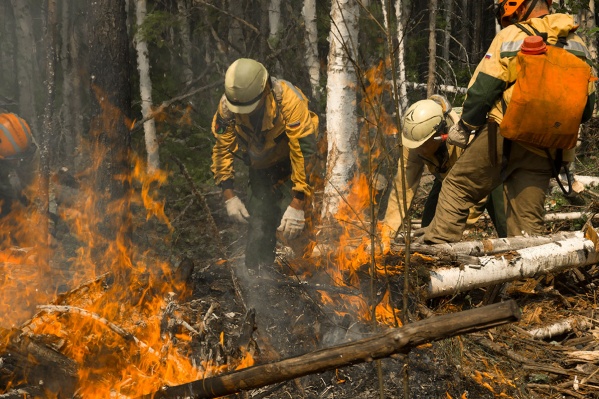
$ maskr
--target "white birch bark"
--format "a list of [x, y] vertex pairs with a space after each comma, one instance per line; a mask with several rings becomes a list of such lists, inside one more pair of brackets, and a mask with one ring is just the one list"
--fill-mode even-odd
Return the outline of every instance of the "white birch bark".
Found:
[[[587, 317], [572, 317], [567, 319], [566, 319], [547, 326], [528, 330], [528, 332], [534, 339], [544, 339], [551, 338], [555, 336], [559, 336], [576, 329], [580, 331], [589, 329], [594, 325]], [[570, 354], [580, 355], [584, 352], [580, 352], [570, 352]]]
[[[479, 241], [466, 241], [454, 243], [436, 244], [430, 246], [447, 253], [456, 254], [461, 254], [473, 256], [478, 256], [489, 255], [532, 247], [572, 238], [584, 239], [584, 233], [581, 231], [573, 232], [560, 232], [552, 235], [544, 236], [536, 236], [526, 237], [522, 236], [514, 237], [487, 239]], [[417, 251], [417, 244], [414, 244], [413, 250]]]
[[326, 172], [322, 212], [323, 219], [332, 219], [338, 210], [341, 199], [348, 193], [349, 189], [348, 185], [354, 173], [356, 167], [358, 128], [356, 109], [356, 92], [357, 80], [355, 68], [351, 60], [355, 58], [356, 54], [359, 10], [359, 6], [355, 0], [334, 0], [331, 9], [331, 29], [329, 38], [330, 44], [327, 79], [327, 130], [328, 148]]
[[269, 9], [269, 34], [268, 43], [270, 48], [273, 49], [279, 48], [278, 47], [280, 35], [281, 15], [281, 0], [270, 0]]
[[152, 97], [152, 84], [149, 72], [150, 68], [149, 64], [147, 43], [141, 32], [141, 27], [146, 17], [146, 0], [136, 0], [136, 22], [138, 30], [135, 38], [135, 42], [137, 54], [138, 68], [140, 76], [140, 90], [142, 114], [143, 118], [148, 120], [143, 123], [144, 128], [145, 140], [147, 155], [147, 167], [148, 173], [152, 173], [159, 169], [160, 165], [158, 147], [158, 143], [156, 135], [155, 120], [151, 117]]
[[400, 103], [400, 109], [401, 115], [398, 116], [401, 118], [403, 113], [408, 107], [408, 103], [406, 79], [405, 52], [406, 28], [406, 16], [404, 12], [404, 3], [409, 3], [409, 0], [396, 0], [395, 5], [395, 12], [397, 23], [397, 30], [398, 46], [397, 50], [398, 74], [398, 91]]
[[306, 64], [309, 74], [312, 93], [312, 97], [318, 102], [321, 96], [320, 79], [320, 65], [318, 57], [318, 49], [317, 47], [318, 35], [316, 15], [316, 4], [315, 0], [304, 0], [302, 11], [302, 14], [306, 31], [305, 38], [306, 53], [305, 58]]
[[479, 258], [480, 264], [461, 267], [448, 267], [431, 269], [427, 295], [430, 298], [447, 295], [524, 278], [532, 277], [549, 273], [557, 273], [572, 268], [593, 264], [599, 262], [599, 253], [595, 250], [595, 245], [590, 239], [572, 238], [552, 243], [519, 250], [507, 257], [484, 256]]

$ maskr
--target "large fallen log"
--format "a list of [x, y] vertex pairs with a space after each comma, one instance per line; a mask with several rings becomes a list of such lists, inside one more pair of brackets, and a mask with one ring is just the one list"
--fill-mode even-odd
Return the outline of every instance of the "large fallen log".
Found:
[[[486, 239], [478, 241], [469, 241], [429, 245], [425, 245], [413, 243], [411, 247], [412, 252], [417, 252], [421, 251], [427, 253], [437, 253], [460, 254], [471, 256], [478, 256], [489, 255], [532, 247], [572, 238], [583, 238], [585, 234], [581, 231], [576, 231], [572, 232], [560, 232], [552, 235], [542, 236], [531, 236], [527, 237], [523, 236], [504, 238], [500, 238]], [[403, 248], [403, 245], [393, 244], [392, 249], [397, 251]]]
[[444, 267], [431, 270], [429, 283], [425, 295], [430, 298], [458, 293], [478, 288], [549, 273], [557, 273], [572, 268], [599, 263], [599, 254], [593, 241], [585, 238], [571, 238], [547, 244], [523, 249], [501, 256], [487, 256], [479, 257], [479, 264], [460, 267]]
[[143, 399], [174, 398], [211, 398], [223, 396], [246, 390], [253, 389], [315, 373], [363, 362], [368, 362], [401, 353], [406, 353], [418, 345], [458, 335], [482, 330], [519, 320], [520, 312], [517, 303], [512, 300], [462, 312], [434, 317], [420, 321], [367, 338], [276, 362], [257, 366], [176, 386], [166, 387], [157, 392], [144, 396]]

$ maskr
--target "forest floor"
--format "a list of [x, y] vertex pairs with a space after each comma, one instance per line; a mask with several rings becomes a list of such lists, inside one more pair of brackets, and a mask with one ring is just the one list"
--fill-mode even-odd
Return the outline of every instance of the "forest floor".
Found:
[[[516, 398], [523, 399], [546, 398], [599, 398], [599, 369], [588, 354], [599, 348], [595, 317], [598, 268], [592, 267], [508, 283], [497, 300], [515, 299], [522, 311], [522, 319], [518, 322], [484, 331], [442, 340], [411, 350], [408, 356], [358, 364], [302, 377], [290, 381], [245, 392], [233, 397], [254, 398], [405, 398], [403, 370], [407, 367], [409, 398]], [[322, 266], [323, 259], [291, 260], [282, 248], [275, 264], [251, 275], [246, 272], [243, 263], [244, 230], [228, 221], [217, 191], [206, 192], [212, 218], [220, 230], [219, 244], [227, 254], [227, 263], [207, 257], [205, 253], [193, 253], [217, 238], [196, 235], [189, 247], [189, 256], [197, 262], [192, 281], [195, 300], [218, 303], [221, 312], [234, 311], [238, 319], [224, 335], [239, 336], [248, 314], [252, 314], [254, 325], [251, 339], [243, 338], [240, 343], [250, 349], [256, 364], [263, 364], [356, 340], [390, 328], [386, 323], [374, 323], [359, 305], [349, 312], [344, 304], [354, 297], [368, 305], [381, 300], [382, 293], [389, 292], [391, 307], [402, 309], [402, 278], [398, 275], [372, 282], [366, 264], [357, 267], [358, 284], [345, 272], [341, 287]], [[486, 289], [478, 289], [466, 293], [424, 301], [410, 298], [431, 313], [413, 312], [412, 321], [435, 315], [457, 312], [482, 306]], [[545, 339], [533, 339], [527, 330], [571, 319], [583, 317], [588, 323], [576, 325], [562, 334]], [[580, 211], [589, 207], [589, 200], [568, 201], [557, 192], [547, 200], [548, 212]], [[465, 232], [465, 241], [494, 237], [494, 229], [486, 218]], [[581, 229], [583, 220], [548, 223], [547, 233]], [[390, 254], [376, 258], [389, 267], [401, 267], [403, 257]], [[416, 215], [421, 208], [429, 185], [425, 183], [415, 203]], [[197, 228], [197, 222], [188, 221], [175, 228], [182, 231]], [[572, 357], [576, 351], [585, 351], [587, 357]]]

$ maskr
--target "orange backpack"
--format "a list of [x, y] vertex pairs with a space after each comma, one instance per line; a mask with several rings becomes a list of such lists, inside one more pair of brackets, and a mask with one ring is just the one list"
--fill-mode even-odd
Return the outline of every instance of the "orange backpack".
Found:
[[591, 66], [573, 54], [562, 48], [565, 43], [562, 38], [556, 45], [546, 45], [541, 33], [535, 30], [535, 36], [520, 24], [516, 24], [529, 35], [517, 55], [517, 77], [511, 99], [506, 109], [504, 104], [504, 117], [500, 125], [500, 132], [503, 137], [514, 141], [528, 144], [547, 149], [571, 149], [576, 145], [579, 128], [587, 100], [589, 82], [593, 80]]

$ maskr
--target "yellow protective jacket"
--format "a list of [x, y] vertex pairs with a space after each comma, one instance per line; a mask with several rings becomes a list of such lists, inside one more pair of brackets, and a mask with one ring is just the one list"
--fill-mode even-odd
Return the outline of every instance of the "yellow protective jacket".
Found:
[[[462, 120], [465, 125], [473, 129], [480, 129], [489, 118], [500, 124], [503, 118], [503, 111], [502, 98], [508, 106], [514, 89], [512, 84], [516, 79], [516, 56], [525, 39], [528, 35], [515, 25], [510, 25], [499, 32], [494, 39], [482, 61], [478, 65], [470, 82], [463, 108]], [[533, 18], [519, 23], [532, 32], [531, 26], [540, 32], [547, 33], [547, 43], [552, 44], [557, 43], [559, 37], [566, 37], [567, 45], [563, 48], [576, 55], [591, 65], [591, 56], [586, 46], [580, 37], [574, 33], [577, 26], [571, 16], [564, 14], [557, 13], [538, 18]], [[583, 123], [592, 116], [595, 94], [594, 84], [590, 81], [588, 92], [589, 96], [582, 120]], [[523, 145], [527, 149], [542, 156], [547, 156], [544, 150], [533, 146]], [[564, 161], [572, 161], [574, 157], [574, 150], [564, 150]]]
[[271, 90], [265, 100], [263, 117], [257, 128], [253, 126], [249, 115], [235, 114], [227, 108], [224, 94], [222, 97], [212, 123], [212, 131], [216, 139], [216, 143], [213, 148], [211, 170], [214, 175], [215, 183], [224, 189], [233, 187], [234, 171], [234, 155], [241, 158], [253, 169], [265, 169], [287, 160], [291, 163], [291, 177], [294, 192], [310, 196], [311, 188], [308, 180], [311, 160], [316, 151], [316, 139], [318, 127], [318, 116], [308, 109], [308, 100], [301, 90], [289, 82], [281, 79], [271, 78]]

